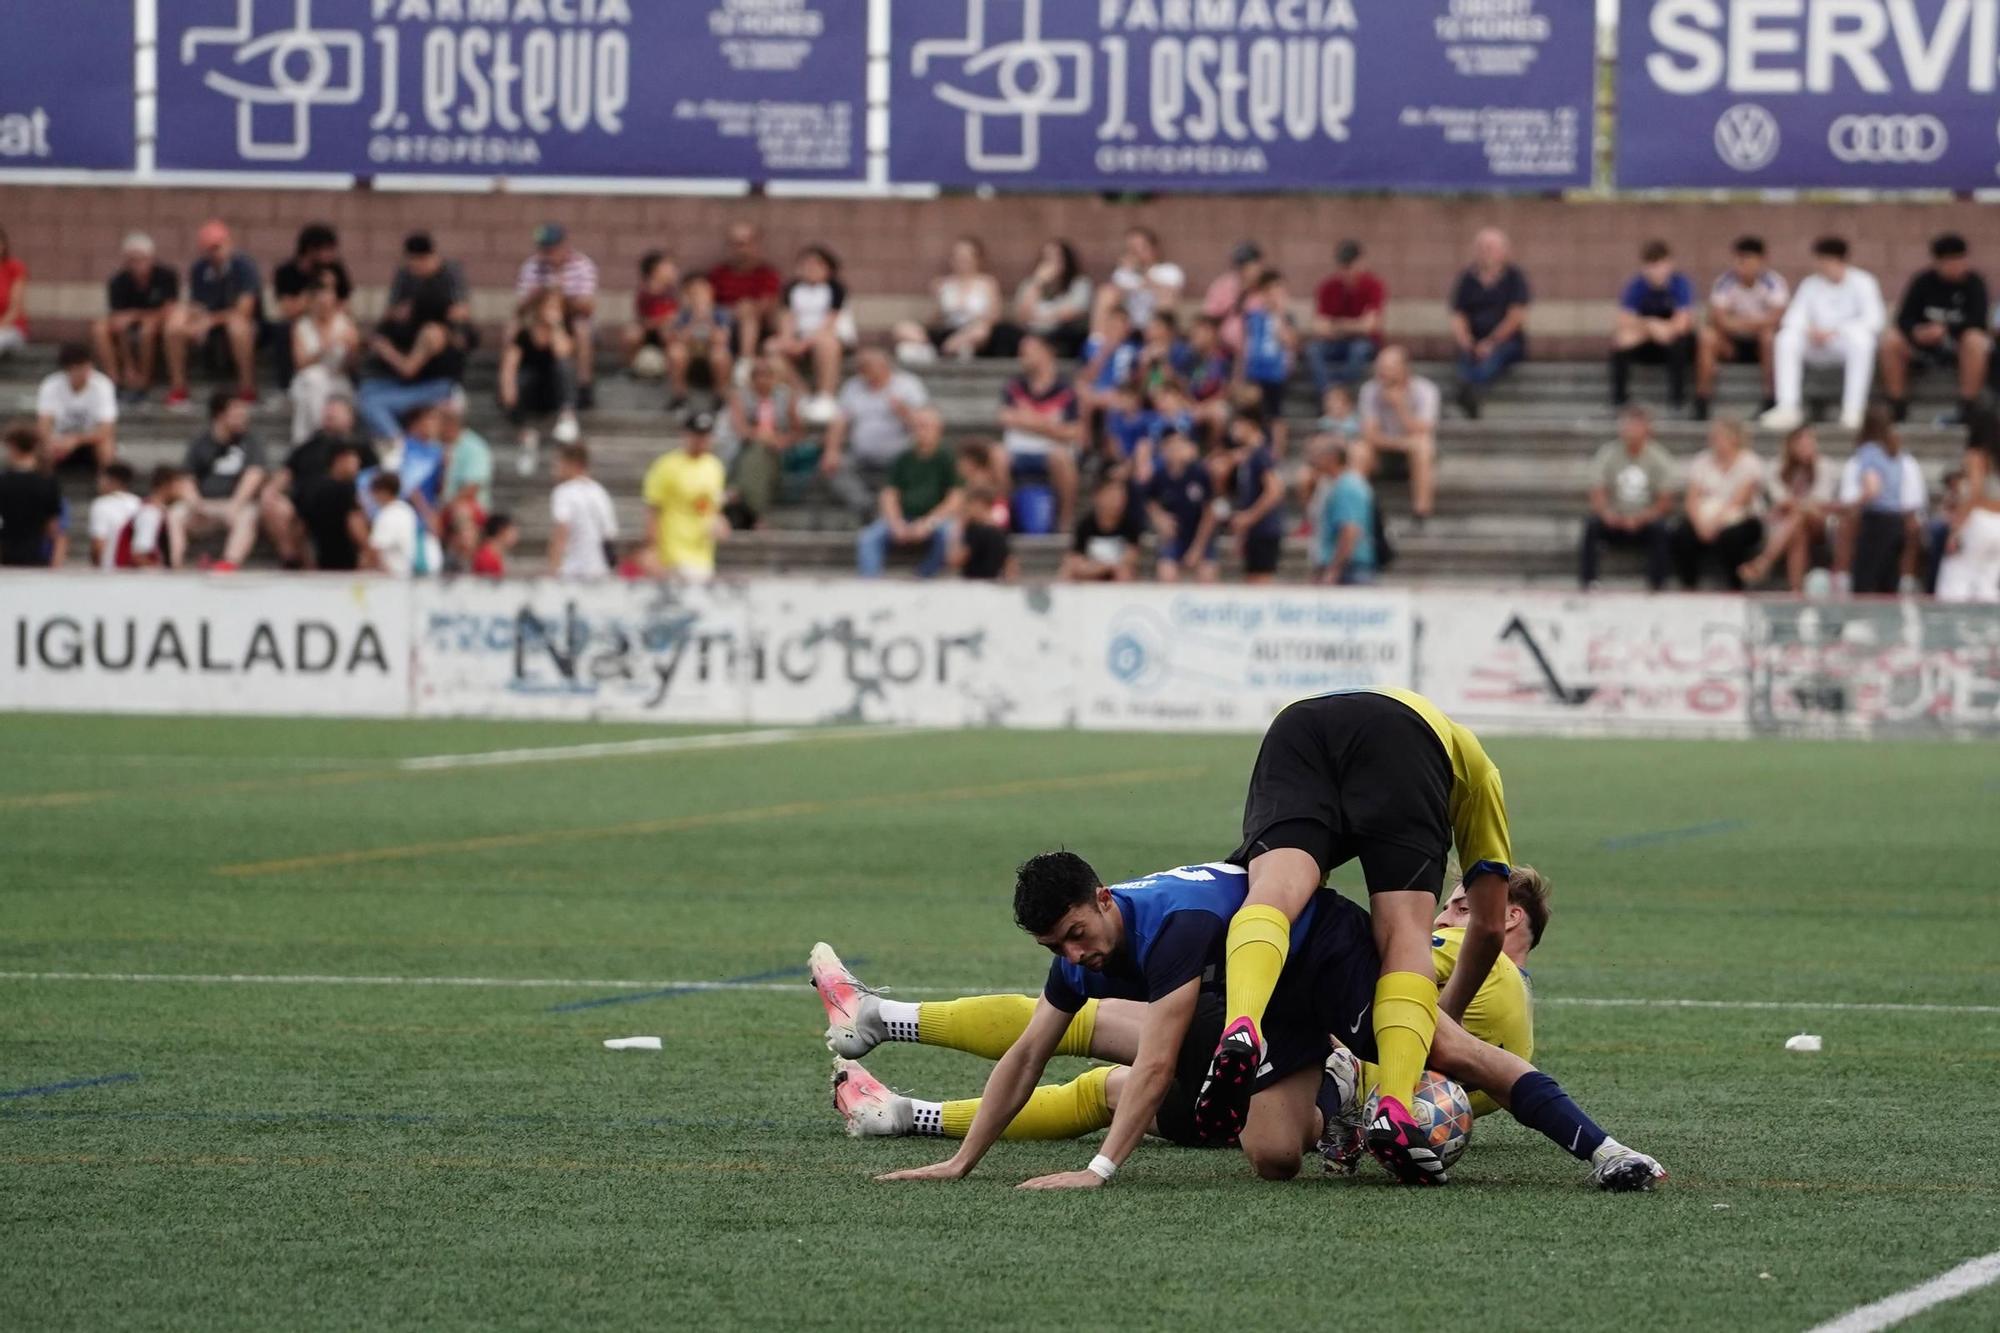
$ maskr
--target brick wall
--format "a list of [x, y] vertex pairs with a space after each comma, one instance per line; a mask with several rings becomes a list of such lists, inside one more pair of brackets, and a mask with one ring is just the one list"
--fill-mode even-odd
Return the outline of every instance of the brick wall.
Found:
[[663, 198], [36, 186], [0, 185], [0, 220], [37, 280], [57, 284], [99, 284], [116, 263], [119, 237], [133, 227], [152, 232], [167, 259], [184, 262], [199, 222], [220, 215], [266, 268], [288, 253], [298, 225], [320, 219], [337, 226], [358, 281], [385, 282], [406, 231], [428, 227], [480, 287], [507, 287], [537, 222], [558, 218], [604, 271], [607, 288], [626, 290], [638, 255], [658, 246], [702, 266], [714, 259], [725, 224], [745, 216], [759, 223], [778, 262], [809, 240], [828, 244], [843, 258], [851, 288], [860, 296], [922, 293], [955, 234], [982, 236], [1005, 283], [1019, 280], [1042, 237], [1068, 236], [1095, 272], [1108, 268], [1125, 225], [1141, 221], [1156, 228], [1198, 284], [1213, 276], [1236, 240], [1257, 237], [1300, 294], [1328, 267], [1334, 242], [1349, 234], [1363, 240], [1399, 305], [1434, 306], [1461, 262], [1472, 231], [1489, 223], [1507, 229], [1542, 301], [1595, 309], [1630, 273], [1642, 240], [1668, 237], [1694, 272], [1705, 276], [1725, 261], [1728, 242], [1743, 230], [1763, 233], [1781, 267], [1794, 276], [1805, 268], [1810, 237], [1829, 230], [1850, 236], [1860, 264], [1878, 273], [1893, 296], [1907, 274], [1925, 262], [1924, 244], [1937, 230], [1960, 229], [1980, 248], [1990, 210], [1971, 203], [1777, 204], [1571, 203], [1550, 199], [1183, 197], [1130, 206], [1079, 195], [956, 197], [931, 201]]

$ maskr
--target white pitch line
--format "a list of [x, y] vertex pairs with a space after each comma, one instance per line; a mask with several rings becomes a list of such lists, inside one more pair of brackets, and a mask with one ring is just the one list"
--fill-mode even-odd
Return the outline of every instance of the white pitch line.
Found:
[[1892, 1327], [1928, 1309], [2000, 1282], [2000, 1250], [1968, 1261], [1926, 1282], [1871, 1304], [1859, 1307], [1833, 1320], [1818, 1325], [1807, 1333], [1871, 1333]]
[[[792, 992], [807, 984], [804, 980], [776, 982], [743, 982], [675, 979], [499, 978], [494, 977], [297, 974], [217, 974], [111, 973], [67, 971], [0, 971], [0, 981], [29, 981], [275, 985], [447, 987], [510, 989], [684, 990], [715, 991]], [[1536, 1006], [1610, 1007], [1763, 1011], [1778, 1010], [1945, 1014], [2000, 1014], [2000, 1005], [1784, 1001], [1749, 1001], [1627, 998], [1537, 997]], [[1014, 993], [988, 983], [953, 986], [883, 987], [891, 993], [935, 995]]]
[[650, 738], [629, 741], [411, 757], [397, 761], [395, 767], [407, 771], [451, 769], [649, 755], [691, 751], [717, 750], [777, 744], [800, 740], [843, 740], [915, 733], [914, 729], [880, 726], [830, 728], [787, 728]]

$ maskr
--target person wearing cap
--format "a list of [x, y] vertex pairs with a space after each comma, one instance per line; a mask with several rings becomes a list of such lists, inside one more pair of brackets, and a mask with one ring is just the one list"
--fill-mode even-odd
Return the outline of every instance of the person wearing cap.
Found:
[[1967, 242], [1960, 234], [1948, 233], [1937, 236], [1931, 244], [1932, 265], [1913, 276], [1905, 289], [1895, 319], [1883, 333], [1879, 349], [1881, 386], [1897, 421], [1906, 419], [1908, 378], [1931, 367], [1956, 370], [1958, 402], [1955, 419], [1946, 424], [1963, 424], [1971, 419], [1972, 410], [1985, 385], [1993, 341], [1987, 330], [1989, 296], [1983, 277], [1971, 267]]
[[186, 297], [168, 318], [165, 331], [170, 388], [167, 403], [169, 407], [185, 407], [189, 401], [187, 366], [190, 348], [222, 333], [236, 372], [238, 396], [247, 402], [256, 402], [256, 350], [261, 326], [262, 280], [254, 260], [236, 249], [228, 226], [219, 220], [210, 220], [199, 229], [197, 240], [200, 253], [189, 267]]
[[594, 318], [599, 278], [595, 263], [571, 245], [564, 226], [550, 222], [537, 227], [533, 237], [535, 251], [522, 263], [516, 279], [516, 302], [524, 302], [541, 291], [556, 291], [562, 295], [564, 320], [576, 345], [577, 407], [583, 411], [594, 407]]
[[1245, 301], [1257, 286], [1265, 271], [1264, 256], [1260, 246], [1252, 240], [1235, 245], [1230, 255], [1230, 267], [1211, 283], [1204, 296], [1201, 313], [1217, 321], [1222, 341], [1233, 353], [1240, 353], [1243, 346], [1243, 311]]
[[1362, 264], [1363, 248], [1357, 240], [1345, 239], [1335, 249], [1335, 270], [1318, 286], [1307, 354], [1318, 399], [1323, 400], [1329, 387], [1336, 383], [1352, 385], [1364, 380], [1382, 344], [1387, 290], [1381, 280]]
[[154, 240], [142, 232], [133, 232], [123, 240], [121, 265], [107, 282], [107, 314], [92, 323], [92, 338], [98, 360], [130, 402], [143, 401], [151, 385], [167, 321], [180, 293], [179, 277], [170, 267], [157, 263]]
[[686, 418], [683, 444], [658, 458], [646, 472], [641, 493], [647, 507], [646, 562], [667, 576], [694, 582], [706, 581], [714, 575], [716, 543], [726, 535], [729, 526], [723, 512], [726, 484], [725, 467], [713, 452], [714, 415], [699, 411]]

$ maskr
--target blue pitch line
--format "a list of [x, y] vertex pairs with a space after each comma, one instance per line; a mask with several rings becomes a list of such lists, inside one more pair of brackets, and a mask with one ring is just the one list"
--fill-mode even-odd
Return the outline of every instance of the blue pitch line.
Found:
[[132, 1071], [10, 1090], [0, 1091], [0, 1100], [22, 1098], [58, 1093], [98, 1086], [136, 1081], [140, 1076]]
[[[706, 993], [706, 987], [676, 986], [649, 992], [627, 993], [601, 998], [559, 1004], [549, 1007], [545, 1012], [560, 1013], [667, 998]], [[787, 967], [728, 979], [716, 984], [725, 986], [741, 985], [808, 976], [808, 967], [801, 965]], [[862, 963], [865, 959], [854, 959], [853, 963]]]
[[1746, 827], [1746, 820], [1729, 819], [1678, 828], [1605, 838], [1600, 845], [1605, 850], [1621, 850], [1682, 841], [1737, 831]]

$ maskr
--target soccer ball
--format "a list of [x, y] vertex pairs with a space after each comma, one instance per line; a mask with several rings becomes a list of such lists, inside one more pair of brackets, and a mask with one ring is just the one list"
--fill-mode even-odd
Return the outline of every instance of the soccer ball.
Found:
[[1419, 1083], [1410, 1111], [1426, 1142], [1447, 1169], [1454, 1165], [1468, 1146], [1475, 1120], [1467, 1092], [1461, 1085], [1433, 1071], [1426, 1071]]
[[652, 380], [663, 378], [666, 373], [668, 366], [665, 354], [658, 348], [648, 344], [639, 348], [634, 354], [631, 365], [631, 371], [636, 378]]

